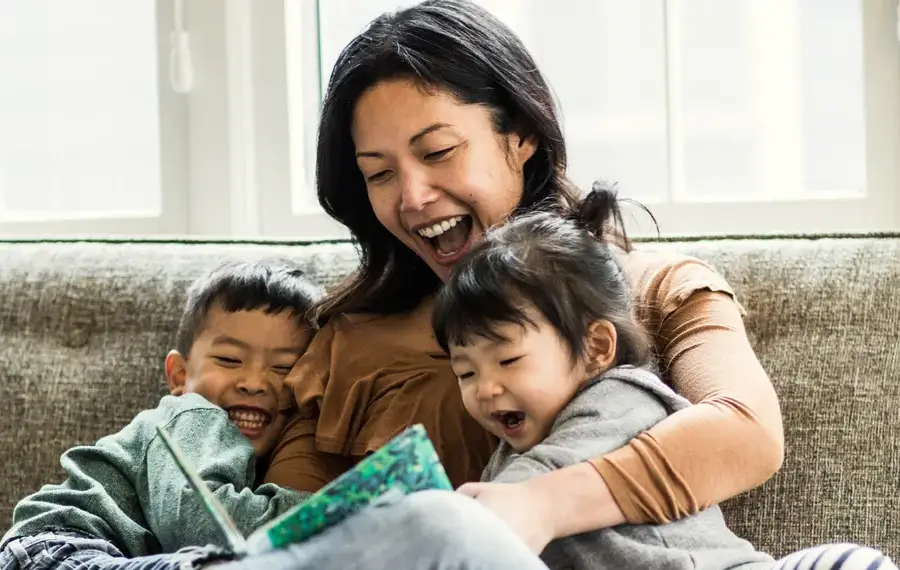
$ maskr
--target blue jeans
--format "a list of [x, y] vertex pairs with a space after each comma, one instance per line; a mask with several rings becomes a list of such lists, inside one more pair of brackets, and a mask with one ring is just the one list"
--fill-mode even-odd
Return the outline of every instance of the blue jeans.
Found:
[[216, 547], [191, 547], [172, 554], [164, 554], [132, 558], [128, 558], [111, 543], [103, 539], [91, 538], [72, 532], [48, 532], [9, 541], [0, 553], [0, 570], [48, 570], [60, 568], [71, 570], [190, 570], [211, 562], [228, 558], [227, 553]]

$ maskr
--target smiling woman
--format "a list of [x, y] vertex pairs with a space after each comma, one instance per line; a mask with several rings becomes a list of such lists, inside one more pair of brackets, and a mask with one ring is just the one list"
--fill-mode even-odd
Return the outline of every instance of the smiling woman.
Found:
[[[358, 164], [364, 178], [371, 206], [379, 222], [399, 240], [417, 254], [441, 280], [447, 279], [450, 269], [486, 229], [503, 221], [521, 200], [525, 164], [536, 151], [536, 141], [513, 132], [497, 133], [489, 108], [477, 105], [459, 105], [457, 99], [448, 92], [425, 88], [422, 83], [407, 79], [396, 79], [375, 85], [360, 96], [354, 111], [352, 134]], [[509, 168], [496, 168], [498, 163]]]

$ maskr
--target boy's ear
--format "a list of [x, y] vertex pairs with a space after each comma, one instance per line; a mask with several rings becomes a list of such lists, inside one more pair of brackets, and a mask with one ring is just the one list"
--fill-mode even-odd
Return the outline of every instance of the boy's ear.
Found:
[[172, 350], [167, 355], [165, 361], [165, 371], [169, 388], [172, 395], [180, 396], [185, 393], [185, 388], [187, 376], [187, 365], [186, 360], [182, 354], [176, 350]]
[[601, 319], [590, 324], [588, 328], [585, 353], [589, 370], [595, 374], [602, 373], [614, 365], [617, 349], [617, 333], [614, 325], [609, 321]]

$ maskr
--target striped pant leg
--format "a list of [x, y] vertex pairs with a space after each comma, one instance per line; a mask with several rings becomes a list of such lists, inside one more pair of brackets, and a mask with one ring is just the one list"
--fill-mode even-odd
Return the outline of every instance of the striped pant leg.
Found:
[[849, 543], [836, 543], [817, 546], [801, 550], [791, 554], [781, 559], [776, 563], [775, 570], [899, 570], [894, 562], [880, 551], [872, 548]]

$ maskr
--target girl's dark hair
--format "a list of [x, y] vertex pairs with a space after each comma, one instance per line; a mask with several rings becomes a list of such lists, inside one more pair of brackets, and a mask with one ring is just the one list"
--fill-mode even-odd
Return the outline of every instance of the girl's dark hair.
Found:
[[625, 275], [613, 256], [609, 235], [622, 230], [621, 213], [615, 191], [597, 183], [580, 205], [565, 215], [550, 210], [524, 214], [486, 233], [484, 241], [476, 245], [452, 271], [449, 280], [439, 293], [433, 315], [433, 327], [438, 342], [446, 352], [451, 344], [466, 345], [475, 336], [502, 341], [496, 326], [503, 323], [536, 326], [528, 314], [529, 309], [534, 308], [557, 330], [569, 349], [574, 361], [583, 356], [590, 323], [603, 319], [612, 323], [617, 333], [616, 365], [644, 366], [650, 361], [651, 343], [645, 330], [636, 322], [633, 313], [631, 288]]
[[430, 0], [409, 8], [378, 17], [342, 51], [333, 69], [323, 103], [319, 125], [316, 169], [318, 201], [328, 214], [348, 228], [359, 249], [361, 261], [358, 271], [328, 295], [315, 312], [320, 323], [328, 319], [332, 314], [357, 311], [391, 313], [409, 310], [441, 285], [437, 276], [414, 252], [388, 232], [377, 219], [369, 203], [365, 182], [356, 162], [350, 124], [354, 108], [361, 95], [379, 82], [395, 79], [410, 79], [425, 90], [444, 90], [464, 104], [482, 105], [491, 111], [496, 132], [534, 138], [539, 148], [524, 166], [524, 190], [518, 211], [529, 211], [541, 202], [570, 207], [577, 200], [578, 192], [566, 177], [566, 150], [552, 92], [521, 40], [503, 22], [468, 0]]

